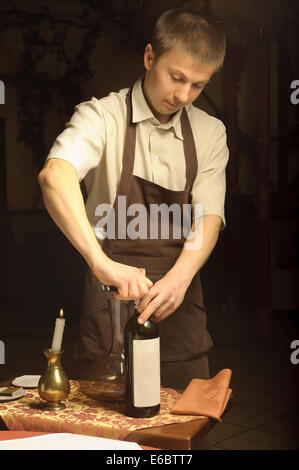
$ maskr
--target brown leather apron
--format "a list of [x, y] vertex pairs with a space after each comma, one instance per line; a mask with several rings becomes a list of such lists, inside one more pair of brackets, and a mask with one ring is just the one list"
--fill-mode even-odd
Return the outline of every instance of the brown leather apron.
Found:
[[[146, 275], [154, 282], [162, 278], [176, 262], [185, 242], [181, 222], [181, 238], [173, 238], [173, 225], [175, 221], [170, 210], [169, 215], [169, 235], [167, 239], [161, 237], [162, 229], [162, 219], [158, 218], [158, 239], [150, 239], [150, 224], [152, 223], [150, 210], [151, 204], [159, 205], [166, 204], [168, 208], [173, 204], [177, 204], [183, 215], [183, 204], [191, 204], [191, 190], [197, 171], [197, 158], [195, 145], [191, 127], [184, 107], [181, 116], [181, 124], [186, 165], [186, 185], [184, 191], [175, 191], [167, 189], [144, 179], [133, 175], [136, 135], [136, 124], [132, 123], [132, 108], [130, 92], [127, 96], [127, 126], [123, 157], [123, 165], [121, 177], [114, 205], [115, 217], [115, 234], [118, 235], [118, 222], [119, 196], [125, 196], [127, 209], [131, 204], [142, 204], [147, 210], [147, 238], [134, 240], [128, 237], [111, 239], [107, 237], [103, 242], [102, 248], [109, 258], [121, 263], [146, 269]], [[206, 327], [206, 312], [204, 307], [200, 276], [198, 272], [193, 279], [187, 291], [183, 302], [175, 312], [159, 323], [161, 355], [161, 362], [171, 362], [188, 361], [203, 355], [209, 351], [213, 345], [211, 338]], [[83, 360], [98, 361], [109, 353], [112, 341], [110, 316], [107, 303], [107, 294], [102, 291], [100, 283], [93, 274], [89, 271], [87, 275], [80, 327], [80, 337], [76, 348], [75, 357]], [[120, 227], [124, 233], [133, 217], [126, 216], [127, 227]]]

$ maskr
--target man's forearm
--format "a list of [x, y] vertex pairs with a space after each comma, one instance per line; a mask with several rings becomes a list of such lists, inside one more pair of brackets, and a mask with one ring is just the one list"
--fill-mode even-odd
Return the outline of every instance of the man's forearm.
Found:
[[[204, 265], [210, 256], [217, 242], [221, 225], [221, 218], [216, 215], [204, 215], [202, 221], [203, 226], [201, 234], [199, 222], [196, 226], [193, 222], [192, 231], [194, 234], [194, 242], [190, 241], [187, 241], [177, 261], [170, 272], [174, 274], [178, 272], [183, 282], [190, 283], [195, 275]], [[197, 248], [198, 241], [200, 241], [200, 248]], [[187, 242], [189, 249], [186, 249]], [[194, 247], [191, 247], [193, 243]]]
[[47, 209], [53, 220], [73, 245], [81, 254], [90, 266], [95, 256], [105, 256], [100, 247], [87, 217], [85, 209], [84, 202], [75, 168], [67, 162], [58, 160], [54, 161], [49, 160], [39, 176], [39, 182], [42, 190], [44, 202]]

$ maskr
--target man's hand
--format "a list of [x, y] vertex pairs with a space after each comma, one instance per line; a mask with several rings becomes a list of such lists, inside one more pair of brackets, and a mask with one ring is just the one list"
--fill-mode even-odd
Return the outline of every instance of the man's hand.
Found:
[[170, 315], [180, 306], [184, 299], [186, 291], [190, 283], [185, 281], [177, 274], [168, 272], [163, 278], [155, 283], [150, 289], [147, 295], [145, 295], [139, 303], [137, 311], [142, 312], [138, 320], [142, 324], [153, 314], [154, 321], [159, 322], [161, 321]]
[[153, 284], [151, 280], [144, 276], [142, 269], [115, 262], [106, 256], [105, 260], [101, 259], [101, 262], [91, 268], [94, 274], [100, 281], [103, 285], [112, 285], [118, 287], [118, 293], [114, 293], [114, 298], [121, 300], [137, 300], [148, 294], [150, 288]]

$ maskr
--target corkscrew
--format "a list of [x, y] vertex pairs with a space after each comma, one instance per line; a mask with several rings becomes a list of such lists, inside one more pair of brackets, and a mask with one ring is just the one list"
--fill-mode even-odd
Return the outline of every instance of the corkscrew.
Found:
[[102, 290], [105, 292], [118, 292], [118, 288], [116, 286], [112, 285], [108, 286], [110, 285], [103, 285], [102, 283], [101, 287], [102, 285]]

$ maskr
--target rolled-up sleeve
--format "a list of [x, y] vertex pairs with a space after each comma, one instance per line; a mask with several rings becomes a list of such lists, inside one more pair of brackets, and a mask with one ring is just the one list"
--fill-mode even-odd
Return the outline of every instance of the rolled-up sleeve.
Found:
[[212, 135], [209, 135], [208, 142], [203, 146], [202, 153], [199, 157], [200, 162], [197, 175], [192, 188], [192, 204], [195, 217], [201, 212], [196, 209], [196, 204], [202, 205], [202, 211], [201, 215], [206, 215], [211, 214], [218, 215], [222, 221], [220, 231], [226, 227], [225, 210], [226, 176], [225, 172], [229, 157], [229, 152], [227, 146], [226, 131], [225, 127], [221, 121], [217, 120], [217, 124]]
[[99, 163], [103, 154], [103, 150], [105, 146], [105, 124], [101, 110], [97, 99], [93, 98], [87, 102], [82, 103], [75, 107], [75, 111], [70, 120], [65, 126], [65, 130], [57, 137], [46, 159], [57, 158], [65, 160], [73, 164], [77, 171], [79, 181], [81, 181], [91, 169], [96, 167]]

